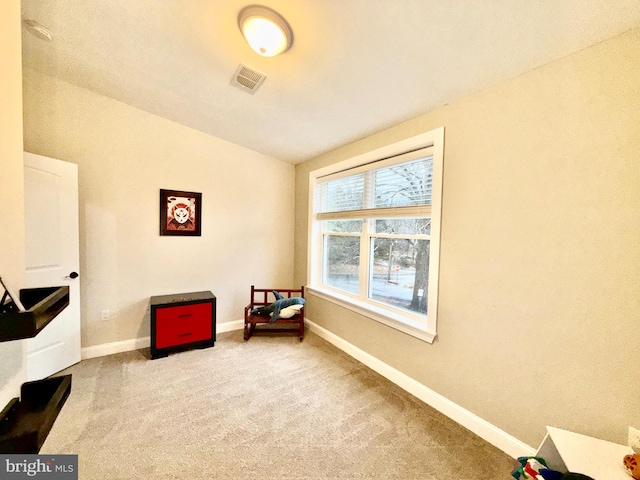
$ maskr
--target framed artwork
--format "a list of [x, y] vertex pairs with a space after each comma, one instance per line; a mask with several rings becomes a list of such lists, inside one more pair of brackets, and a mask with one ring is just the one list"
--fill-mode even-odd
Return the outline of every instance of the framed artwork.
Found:
[[160, 235], [187, 236], [201, 236], [201, 210], [202, 194], [200, 193], [160, 189]]

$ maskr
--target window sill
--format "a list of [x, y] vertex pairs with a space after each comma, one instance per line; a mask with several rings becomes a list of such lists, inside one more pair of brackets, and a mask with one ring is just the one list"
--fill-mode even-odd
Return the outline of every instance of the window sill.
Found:
[[323, 299], [331, 302], [355, 312], [428, 343], [432, 344], [437, 336], [435, 332], [428, 330], [427, 326], [411, 320], [400, 314], [396, 314], [363, 302], [358, 301], [345, 295], [341, 295], [333, 291], [313, 286], [304, 287], [313, 294]]

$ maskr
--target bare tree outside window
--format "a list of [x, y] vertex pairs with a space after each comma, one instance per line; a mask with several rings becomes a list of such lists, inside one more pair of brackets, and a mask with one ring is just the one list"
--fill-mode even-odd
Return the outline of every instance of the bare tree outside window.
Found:
[[[370, 273], [371, 278], [369, 298], [400, 308], [427, 315], [427, 300], [429, 269], [429, 240], [390, 238], [374, 238], [372, 239], [373, 251], [373, 267]], [[401, 219], [402, 222], [413, 221], [417, 223], [427, 223], [429, 219]], [[386, 220], [376, 220], [381, 223]]]
[[[415, 236], [430, 235], [431, 218], [401, 218], [397, 219], [375, 219], [375, 233], [399, 236], [411, 236], [415, 238], [372, 238], [374, 266], [371, 273], [369, 298], [401, 308], [426, 315], [429, 271], [429, 259], [430, 241], [426, 239], [416, 239]], [[431, 204], [433, 165], [433, 160], [423, 161], [400, 165], [376, 172], [375, 191], [375, 207], [379, 208], [427, 204]]]
[[327, 235], [325, 238], [325, 264], [323, 270], [323, 283], [347, 292], [357, 294], [359, 290], [360, 238], [352, 236]]
[[313, 171], [309, 173], [310, 220], [309, 225], [309, 288], [325, 299], [427, 342], [432, 342], [437, 334], [439, 257], [444, 139], [444, 127], [411, 137]]
[[322, 211], [333, 212], [363, 211], [363, 219], [330, 220], [323, 222], [324, 240], [324, 254], [323, 283], [346, 292], [358, 294], [361, 282], [360, 273], [360, 255], [361, 241], [369, 241], [368, 298], [395, 307], [426, 315], [428, 306], [427, 298], [429, 271], [429, 260], [431, 219], [427, 217], [369, 218], [366, 214], [367, 208], [380, 209], [427, 205], [431, 203], [433, 162], [431, 157], [376, 170], [327, 182], [323, 187], [326, 199]]

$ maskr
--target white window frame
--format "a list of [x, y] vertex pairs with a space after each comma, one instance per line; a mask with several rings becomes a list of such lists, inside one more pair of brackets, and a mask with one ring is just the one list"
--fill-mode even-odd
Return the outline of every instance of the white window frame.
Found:
[[[315, 295], [429, 343], [433, 342], [437, 335], [438, 296], [442, 199], [442, 189], [444, 146], [444, 126], [437, 129], [396, 142], [332, 165], [315, 170], [309, 173], [308, 250], [308, 269], [307, 288]], [[383, 305], [360, 295], [354, 295], [322, 284], [323, 239], [321, 223], [315, 210], [316, 186], [320, 184], [325, 177], [343, 172], [345, 175], [357, 173], [359, 167], [367, 169], [406, 161], [407, 153], [429, 148], [433, 158], [431, 221], [428, 298], [428, 309], [426, 317]], [[363, 258], [360, 269], [369, 267], [362, 264], [366, 263]], [[375, 166], [364, 167], [375, 162]]]

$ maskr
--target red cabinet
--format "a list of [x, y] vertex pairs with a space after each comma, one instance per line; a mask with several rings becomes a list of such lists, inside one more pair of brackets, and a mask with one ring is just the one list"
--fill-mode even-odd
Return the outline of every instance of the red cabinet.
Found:
[[216, 338], [216, 298], [210, 291], [151, 297], [150, 306], [151, 354], [152, 358], [164, 357], [173, 352], [193, 348], [203, 348], [213, 346]]

